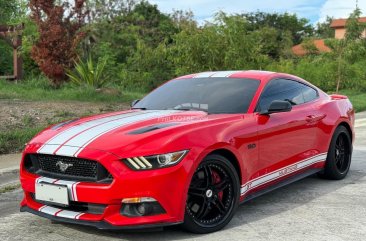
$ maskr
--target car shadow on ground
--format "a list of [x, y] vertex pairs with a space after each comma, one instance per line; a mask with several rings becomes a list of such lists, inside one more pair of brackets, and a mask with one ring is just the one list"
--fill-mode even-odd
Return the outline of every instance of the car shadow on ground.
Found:
[[[241, 226], [248, 225], [262, 219], [277, 215], [307, 204], [320, 197], [328, 194], [349, 185], [355, 184], [366, 175], [365, 171], [351, 169], [349, 175], [344, 180], [336, 181], [324, 180], [319, 178], [315, 175], [309, 177], [276, 190], [257, 198], [243, 204], [239, 207], [233, 219], [229, 224], [222, 232], [230, 231]], [[197, 235], [184, 232], [179, 226], [168, 227], [163, 230], [159, 230], [117, 231], [103, 231], [88, 227], [83, 227], [76, 225], [62, 224], [66, 227], [91, 234], [106, 238], [112, 238], [127, 240], [173, 240], [201, 238], [208, 235]], [[365, 151], [362, 155], [366, 155]]]

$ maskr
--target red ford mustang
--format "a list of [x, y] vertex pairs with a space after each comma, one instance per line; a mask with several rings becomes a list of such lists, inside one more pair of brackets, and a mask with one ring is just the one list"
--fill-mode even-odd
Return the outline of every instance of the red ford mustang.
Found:
[[328, 95], [318, 88], [295, 76], [277, 73], [257, 71], [231, 71], [227, 72], [209, 72], [181, 77], [168, 82], [152, 92], [140, 101], [135, 101], [132, 110], [95, 116], [69, 121], [49, 127], [27, 144], [21, 165], [20, 177], [25, 196], [21, 204], [21, 210], [57, 221], [87, 225], [102, 229], [123, 229], [155, 227], [180, 224], [189, 231], [197, 233], [206, 233], [220, 230], [231, 220], [239, 204], [271, 190], [315, 173], [327, 179], [343, 179], [347, 174], [351, 163], [352, 145], [354, 138], [354, 110], [347, 97], [339, 95]]

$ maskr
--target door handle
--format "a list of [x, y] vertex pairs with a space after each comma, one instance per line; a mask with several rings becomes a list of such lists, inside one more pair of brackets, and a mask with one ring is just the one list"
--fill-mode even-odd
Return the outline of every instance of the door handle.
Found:
[[321, 114], [323, 115], [310, 115], [306, 116], [305, 120], [308, 122], [313, 122], [318, 121], [326, 117], [326, 114]]
[[308, 122], [311, 122], [315, 120], [316, 116], [314, 115], [310, 115], [306, 116], [305, 120]]

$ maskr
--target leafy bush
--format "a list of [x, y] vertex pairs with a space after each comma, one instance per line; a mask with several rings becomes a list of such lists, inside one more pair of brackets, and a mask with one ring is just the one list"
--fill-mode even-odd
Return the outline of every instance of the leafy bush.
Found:
[[80, 86], [84, 85], [92, 87], [97, 88], [103, 87], [108, 81], [104, 71], [107, 63], [107, 58], [99, 59], [96, 65], [90, 55], [86, 61], [84, 61], [79, 58], [79, 62], [75, 62], [75, 71], [67, 70], [67, 75], [70, 79], [71, 82], [75, 84]]

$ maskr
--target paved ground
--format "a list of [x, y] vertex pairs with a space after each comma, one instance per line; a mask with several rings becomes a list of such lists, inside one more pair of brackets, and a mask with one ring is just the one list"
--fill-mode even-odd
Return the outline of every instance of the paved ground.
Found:
[[[287, 240], [291, 241], [304, 240], [365, 240], [366, 232], [366, 113], [358, 115], [356, 132], [357, 136], [351, 169], [348, 177], [341, 181], [326, 181], [313, 176], [253, 200], [241, 206], [230, 224], [222, 231], [207, 235], [194, 235], [182, 232], [179, 228], [169, 228], [163, 231], [147, 232], [103, 232], [88, 228], [72, 225], [56, 224], [44, 219], [28, 214], [18, 212], [18, 203], [22, 196], [20, 190], [5, 193], [0, 195], [0, 240], [102, 240], [220, 240]], [[2, 174], [0, 178], [0, 182], [9, 182], [12, 174]]]

